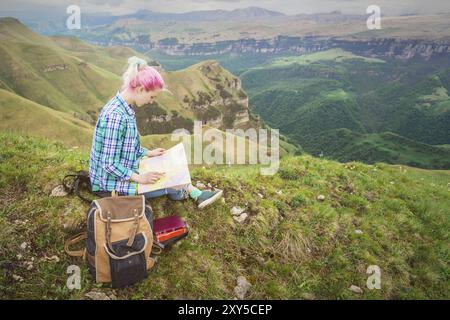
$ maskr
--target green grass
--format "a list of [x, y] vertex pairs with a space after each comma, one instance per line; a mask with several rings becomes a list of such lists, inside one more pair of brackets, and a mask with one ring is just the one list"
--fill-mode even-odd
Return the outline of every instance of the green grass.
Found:
[[[257, 166], [208, 166], [191, 168], [193, 181], [201, 181], [224, 189], [226, 203], [219, 203], [202, 211], [197, 210], [192, 201], [174, 202], [162, 197], [151, 202], [156, 217], [174, 214], [182, 215], [191, 227], [190, 236], [160, 256], [158, 269], [151, 272], [148, 279], [132, 287], [114, 291], [119, 299], [212, 299], [232, 299], [237, 276], [244, 275], [252, 285], [246, 297], [253, 299], [450, 299], [448, 230], [450, 226], [448, 210], [450, 206], [450, 172], [421, 170], [408, 167], [379, 164], [370, 166], [359, 163], [340, 164], [333, 161], [315, 159], [309, 156], [283, 158], [278, 174], [271, 176], [261, 176]], [[0, 136], [0, 287], [0, 298], [25, 299], [78, 299], [97, 286], [81, 260], [67, 257], [63, 251], [64, 240], [77, 231], [62, 228], [64, 223], [76, 224], [83, 221], [87, 205], [74, 197], [53, 198], [48, 195], [65, 174], [87, 166], [88, 153], [63, 148], [63, 144], [4, 132]], [[66, 287], [66, 268], [73, 263], [82, 268], [82, 288], [71, 292]], [[370, 290], [365, 287], [368, 265], [378, 265], [381, 269], [381, 290]], [[250, 215], [243, 225], [233, 223], [229, 210], [234, 206], [243, 206]], [[363, 294], [356, 294], [347, 289], [353, 284], [363, 288]], [[62, 260], [57, 263], [42, 260], [55, 254]], [[24, 262], [33, 259], [33, 269], [27, 270]], [[23, 251], [18, 247], [25, 241], [30, 249]], [[25, 278], [21, 283], [13, 279], [12, 274]], [[319, 194], [326, 195], [323, 202], [316, 200]], [[106, 284], [98, 290], [112, 291]]]

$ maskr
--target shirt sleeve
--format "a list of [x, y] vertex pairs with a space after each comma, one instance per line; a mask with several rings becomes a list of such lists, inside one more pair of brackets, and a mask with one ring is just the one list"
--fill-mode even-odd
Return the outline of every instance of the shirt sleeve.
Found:
[[144, 147], [140, 147], [138, 154], [138, 158], [141, 158], [147, 154], [149, 150], [148, 149]]
[[123, 141], [126, 128], [126, 124], [122, 116], [116, 113], [112, 113], [101, 120], [100, 126], [103, 126], [103, 142], [101, 150], [101, 161], [103, 169], [108, 173], [116, 177], [120, 180], [129, 181], [133, 172], [133, 171], [120, 164], [122, 146], [124, 141]]

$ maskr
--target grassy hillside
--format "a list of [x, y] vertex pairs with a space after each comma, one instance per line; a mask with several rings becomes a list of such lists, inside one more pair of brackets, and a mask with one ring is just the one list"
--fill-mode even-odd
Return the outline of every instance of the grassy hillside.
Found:
[[386, 162], [384, 163], [403, 163], [411, 166], [431, 169], [436, 168], [441, 168], [450, 169], [450, 149], [444, 146], [434, 146], [425, 144], [411, 140], [390, 132], [367, 134], [361, 134], [353, 132], [347, 129], [336, 129], [323, 132], [314, 136], [310, 143], [304, 143], [303, 147], [309, 150], [313, 155], [317, 156], [321, 155], [327, 158], [332, 158], [342, 162], [356, 161], [363, 158], [366, 163]]
[[98, 106], [103, 105], [111, 95], [111, 89], [120, 85], [120, 78], [111, 72], [90, 64], [72, 55], [58, 46], [48, 38], [38, 35], [25, 27], [17, 20], [10, 18], [1, 18], [0, 23], [0, 34], [2, 38], [0, 45], [0, 54], [2, 58], [0, 62], [0, 78], [2, 82], [2, 87], [30, 100], [59, 111], [84, 113], [97, 110]]
[[[284, 158], [276, 176], [260, 176], [258, 168], [245, 166], [192, 168], [193, 180], [211, 184], [225, 190], [225, 202], [198, 212], [192, 201], [176, 202], [163, 198], [151, 201], [156, 217], [179, 213], [191, 226], [190, 236], [160, 257], [158, 269], [151, 272], [147, 280], [126, 289], [114, 290], [94, 284], [81, 260], [69, 258], [63, 252], [63, 241], [76, 232], [76, 225], [83, 221], [87, 206], [75, 197], [49, 197], [51, 191], [66, 173], [84, 167], [89, 154], [66, 149], [60, 144], [45, 140], [4, 133], [0, 135], [0, 228], [0, 298], [79, 299], [93, 289], [108, 293], [124, 299], [146, 299], [209, 298], [232, 299], [237, 277], [243, 275], [252, 285], [246, 297], [252, 299], [344, 299], [450, 299], [448, 230], [450, 226], [448, 211], [450, 204], [450, 173], [446, 171], [428, 171], [406, 167], [378, 164], [371, 166], [358, 163], [341, 164], [308, 156]], [[66, 269], [72, 263], [82, 268], [82, 289], [70, 292], [66, 287]], [[366, 289], [366, 270], [369, 265], [378, 265], [381, 269], [381, 290]], [[235, 223], [230, 213], [232, 206], [241, 206], [250, 215], [243, 224]], [[359, 294], [347, 289], [352, 285], [360, 286], [363, 292]], [[326, 196], [323, 201], [316, 200], [320, 194]]]
[[70, 114], [54, 110], [31, 101], [3, 89], [0, 89], [0, 131], [5, 131], [23, 133], [34, 136], [43, 137], [60, 141], [68, 147], [79, 147], [87, 151], [92, 142], [92, 137], [93, 131], [92, 126], [85, 122], [75, 118]]
[[278, 67], [289, 66], [295, 63], [302, 65], [308, 65], [315, 62], [322, 61], [327, 61], [342, 62], [346, 60], [360, 60], [369, 63], [384, 63], [386, 62], [380, 59], [370, 58], [358, 56], [342, 49], [336, 48], [338, 49], [333, 49], [305, 55], [283, 57], [274, 59], [263, 65], [253, 69], [257, 69], [269, 67]]
[[[425, 168], [448, 168], [448, 155], [437, 145], [448, 144], [450, 133], [450, 100], [448, 95], [450, 74], [450, 63], [441, 60], [422, 62], [405, 63], [397, 61], [385, 61], [357, 56], [339, 49], [301, 56], [275, 58], [260, 66], [252, 68], [241, 74], [243, 85], [250, 98], [250, 106], [253, 111], [261, 116], [264, 121], [299, 144], [308, 152], [315, 154], [323, 151], [328, 157], [342, 161], [359, 160], [371, 163], [378, 161], [416, 165]], [[336, 132], [346, 133], [348, 129], [352, 133], [337, 135]], [[416, 143], [403, 143], [412, 140]], [[393, 132], [393, 136], [386, 132]]]
[[[101, 47], [91, 45], [75, 37], [63, 36], [53, 36], [49, 38], [54, 41], [57, 45], [66, 50], [71, 54], [83, 60], [112, 72], [119, 76], [123, 74], [126, 68], [128, 58], [132, 56], [137, 56], [146, 60], [150, 60], [148, 56], [142, 54], [130, 48], [121, 46]], [[147, 61], [151, 65], [158, 65], [157, 61]]]

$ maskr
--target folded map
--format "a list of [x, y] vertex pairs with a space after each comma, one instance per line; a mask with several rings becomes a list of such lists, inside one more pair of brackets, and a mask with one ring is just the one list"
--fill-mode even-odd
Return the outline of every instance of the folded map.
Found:
[[138, 184], [138, 193], [140, 194], [152, 191], [184, 185], [192, 183], [189, 171], [187, 159], [184, 147], [182, 143], [180, 143], [168, 150], [163, 155], [155, 157], [145, 158], [140, 161], [139, 172], [141, 174], [149, 172], [162, 172], [166, 175], [153, 184]]

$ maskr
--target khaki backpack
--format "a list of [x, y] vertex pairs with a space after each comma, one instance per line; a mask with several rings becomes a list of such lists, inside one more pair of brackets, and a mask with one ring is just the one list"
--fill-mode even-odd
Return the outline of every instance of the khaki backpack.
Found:
[[[103, 283], [112, 282], [113, 287], [121, 287], [135, 283], [147, 277], [147, 271], [155, 265], [155, 259], [150, 256], [154, 245], [153, 236], [153, 214], [150, 205], [146, 204], [144, 196], [118, 196], [114, 191], [111, 197], [98, 199], [93, 201], [87, 213], [87, 232], [81, 233], [65, 242], [65, 250], [68, 255], [76, 257], [83, 257], [87, 262], [88, 268], [96, 282]], [[77, 251], [70, 250], [70, 246], [86, 239], [86, 245], [85, 249]]]

